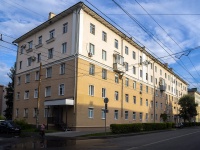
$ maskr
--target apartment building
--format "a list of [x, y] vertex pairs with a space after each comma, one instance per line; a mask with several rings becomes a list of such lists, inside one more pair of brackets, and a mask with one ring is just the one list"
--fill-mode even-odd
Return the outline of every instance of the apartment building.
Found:
[[4, 115], [4, 111], [6, 108], [6, 99], [4, 98], [6, 94], [6, 88], [5, 90], [6, 87], [4, 85], [0, 85], [0, 116], [3, 116]]
[[200, 94], [197, 90], [197, 88], [190, 88], [192, 89], [188, 89], [188, 94], [192, 96], [194, 96], [195, 102], [196, 103], [198, 104], [197, 111], [197, 116], [196, 116], [194, 121], [199, 122], [200, 120], [200, 115], [199, 117], [200, 113]]
[[28, 123], [35, 124], [37, 111], [39, 109], [39, 123], [46, 123], [51, 124], [61, 122], [65, 122], [69, 126], [75, 130], [81, 130], [103, 128], [105, 120], [104, 103], [104, 97], [108, 98], [107, 126], [113, 123], [163, 122], [159, 115], [163, 113], [168, 113], [168, 121], [175, 121], [179, 110], [178, 99], [183, 95], [187, 93], [187, 83], [173, 72], [173, 68], [168, 68], [168, 64], [163, 64], [133, 40], [108, 22], [84, 3], [80, 2], [57, 15], [50, 13], [48, 20], [17, 39], [13, 42], [18, 44], [17, 64], [16, 75], [14, 107], [13, 115], [14, 119], [26, 119]]

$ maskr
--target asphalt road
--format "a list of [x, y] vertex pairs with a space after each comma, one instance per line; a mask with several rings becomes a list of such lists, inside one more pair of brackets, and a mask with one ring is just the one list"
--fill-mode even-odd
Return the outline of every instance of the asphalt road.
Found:
[[42, 139], [36, 139], [32, 138], [19, 140], [19, 141], [14, 144], [10, 144], [5, 147], [1, 147], [0, 145], [0, 148], [7, 149], [34, 149], [41, 148], [52, 149], [56, 149], [63, 150], [61, 149], [84, 150], [139, 150], [196, 150], [200, 149], [200, 127], [195, 127], [191, 128], [187, 128], [170, 131], [169, 131], [147, 134], [131, 136], [126, 136], [114, 138], [94, 139], [78, 140], [66, 138], [62, 138], [54, 137]]

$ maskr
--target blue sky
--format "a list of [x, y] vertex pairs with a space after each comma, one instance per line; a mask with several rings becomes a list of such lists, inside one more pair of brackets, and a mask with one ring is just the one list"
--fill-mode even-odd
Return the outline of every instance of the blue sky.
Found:
[[[169, 67], [173, 68], [174, 72], [190, 84], [190, 88], [195, 87], [199, 88], [200, 82], [200, 48], [196, 48], [196, 47], [200, 46], [200, 8], [199, 10], [200, 1], [196, 0], [152, 0], [115, 0], [115, 2], [112, 0], [83, 0], [83, 2], [118, 28], [121, 27], [124, 33], [131, 37], [142, 46], [145, 46], [147, 51], [149, 52], [157, 58], [163, 58], [159, 60], [164, 63], [168, 63]], [[13, 45], [9, 44], [17, 38], [47, 20], [49, 11], [57, 14], [63, 11], [69, 7], [80, 1], [78, 0], [32, 0], [34, 1], [26, 0], [0, 0], [0, 32], [4, 41], [7, 41], [8, 43], [0, 41], [0, 84], [7, 85], [9, 81], [7, 74], [14, 63], [16, 59], [16, 53], [17, 47]], [[129, 16], [115, 3], [117, 3], [131, 16]], [[194, 48], [196, 49], [189, 51], [185, 51]], [[173, 55], [178, 52], [180, 54]], [[101, 10], [104, 14], [98, 11]]]

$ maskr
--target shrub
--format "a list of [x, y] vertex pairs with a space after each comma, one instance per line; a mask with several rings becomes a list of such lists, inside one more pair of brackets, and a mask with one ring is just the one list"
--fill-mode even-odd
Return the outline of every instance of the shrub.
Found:
[[142, 124], [141, 123], [137, 123], [135, 124], [111, 124], [110, 126], [111, 132], [117, 134], [121, 133], [125, 133], [138, 132], [142, 130]]
[[14, 122], [22, 128], [22, 130], [24, 130], [32, 128], [32, 126], [27, 123], [25, 119], [17, 120], [15, 118]]
[[5, 117], [0, 115], [0, 120], [5, 120]]

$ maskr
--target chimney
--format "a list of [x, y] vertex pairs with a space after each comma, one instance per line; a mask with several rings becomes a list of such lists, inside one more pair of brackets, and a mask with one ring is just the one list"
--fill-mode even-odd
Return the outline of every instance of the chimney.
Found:
[[49, 15], [48, 19], [50, 19], [54, 17], [56, 15], [52, 12], [50, 12]]
[[167, 67], [168, 67], [168, 63], [163, 64]]
[[173, 71], [173, 68], [169, 68], [169, 70]]

